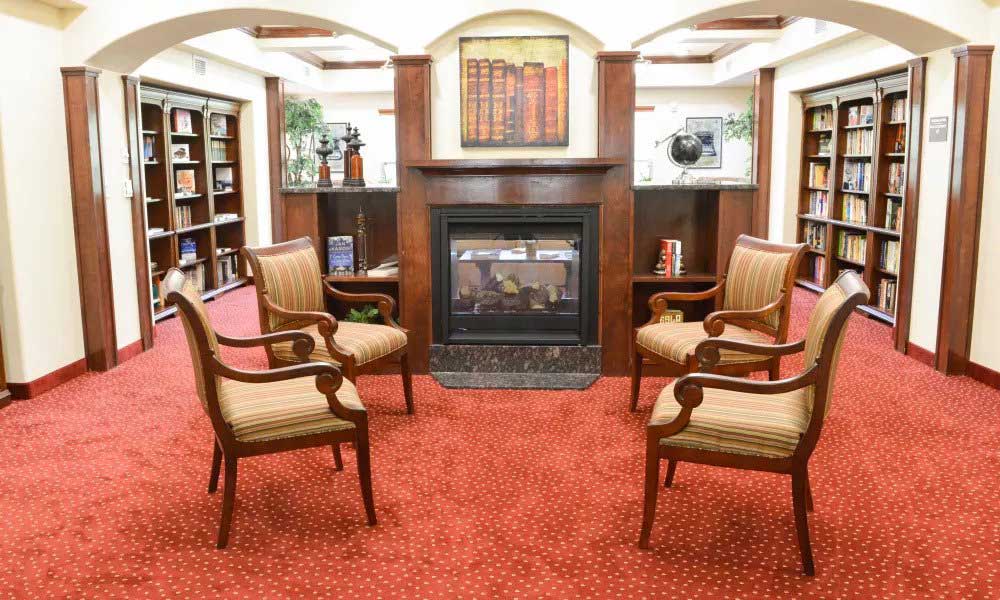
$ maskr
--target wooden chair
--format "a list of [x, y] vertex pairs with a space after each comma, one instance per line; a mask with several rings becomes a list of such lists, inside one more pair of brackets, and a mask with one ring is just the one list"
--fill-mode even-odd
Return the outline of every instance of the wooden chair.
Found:
[[820, 297], [811, 315], [805, 339], [789, 344], [764, 345], [723, 338], [709, 338], [699, 343], [696, 353], [703, 370], [712, 369], [724, 349], [768, 356], [778, 356], [804, 352], [804, 370], [796, 376], [782, 380], [763, 382], [702, 372], [688, 375], [667, 386], [659, 396], [647, 428], [644, 510], [639, 547], [648, 548], [658, 492], [659, 464], [662, 459], [669, 461], [664, 486], [671, 487], [678, 462], [683, 461], [742, 469], [791, 474], [793, 507], [803, 570], [806, 575], [815, 575], [806, 512], [814, 509], [808, 475], [808, 461], [817, 443], [829, 408], [836, 370], [848, 318], [855, 308], [869, 300], [869, 290], [854, 271], [845, 271]]
[[[800, 261], [806, 250], [806, 244], [785, 245], [742, 235], [738, 238], [728, 265], [728, 271], [715, 287], [699, 292], [663, 292], [652, 295], [647, 302], [653, 315], [646, 324], [635, 330], [634, 339], [635, 355], [632, 361], [630, 411], [636, 411], [644, 362], [666, 366], [667, 376], [676, 377], [696, 371], [698, 367], [694, 351], [699, 342], [709, 337], [721, 337], [756, 344], [780, 344], [786, 341], [791, 303], [791, 292]], [[768, 370], [771, 380], [779, 378], [780, 356], [727, 351], [722, 353], [714, 372], [729, 375], [747, 375], [757, 371]], [[710, 313], [702, 322], [660, 322], [670, 302], [687, 302], [717, 298], [722, 295], [722, 310]]]
[[[362, 496], [368, 523], [372, 527], [377, 523], [372, 494], [367, 413], [352, 383], [344, 379], [337, 367], [325, 362], [305, 362], [313, 350], [314, 338], [300, 331], [286, 331], [248, 338], [232, 338], [216, 333], [209, 323], [206, 310], [199, 293], [186, 279], [180, 270], [172, 268], [165, 275], [162, 288], [168, 300], [178, 306], [191, 354], [199, 398], [213, 425], [215, 436], [211, 473], [208, 488], [209, 494], [216, 491], [223, 458], [225, 462], [225, 486], [217, 547], [221, 549], [227, 545], [234, 507], [238, 459], [317, 446], [332, 446], [336, 471], [344, 469], [339, 444], [350, 441], [355, 446]], [[270, 370], [250, 371], [233, 368], [222, 362], [218, 344], [243, 348], [275, 345], [280, 343], [289, 344], [301, 363]]]
[[[414, 413], [411, 373], [407, 356], [408, 331], [397, 324], [393, 317], [396, 303], [390, 296], [378, 293], [352, 294], [337, 290], [323, 279], [318, 258], [309, 237], [298, 239], [266, 247], [243, 247], [242, 252], [252, 267], [257, 293], [261, 333], [295, 330], [301, 330], [315, 339], [315, 347], [310, 360], [329, 362], [340, 367], [345, 377], [354, 384], [359, 374], [376, 370], [380, 363], [399, 361], [407, 414]], [[339, 321], [326, 311], [324, 295], [348, 304], [375, 303], [385, 325]], [[290, 342], [267, 347], [266, 351], [272, 367], [292, 363], [296, 360]]]

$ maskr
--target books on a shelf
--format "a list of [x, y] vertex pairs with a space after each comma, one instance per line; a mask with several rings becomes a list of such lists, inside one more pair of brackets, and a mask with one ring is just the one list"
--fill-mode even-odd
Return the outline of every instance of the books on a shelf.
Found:
[[212, 113], [209, 118], [210, 134], [214, 136], [224, 136], [228, 135], [228, 127], [226, 115], [218, 113]]
[[817, 153], [821, 155], [829, 155], [831, 152], [831, 148], [832, 134], [820, 134], [818, 139], [817, 146]]
[[813, 261], [812, 272], [812, 281], [820, 286], [825, 285], [826, 269], [826, 258], [822, 256], [816, 256]]
[[868, 200], [867, 196], [861, 196], [853, 194], [844, 194], [842, 201], [842, 220], [848, 222], [864, 225], [868, 224]]
[[811, 190], [809, 200], [809, 214], [820, 217], [828, 218], [828, 191], [820, 190]]
[[145, 135], [143, 138], [143, 161], [150, 161], [154, 160], [154, 137], [150, 135]]
[[853, 233], [840, 231], [838, 237], [838, 244], [837, 255], [842, 258], [859, 263], [865, 263], [866, 243], [866, 235], [861, 233]]
[[327, 270], [329, 274], [336, 275], [350, 275], [354, 273], [354, 248], [352, 236], [331, 236], [327, 238]]
[[896, 308], [896, 300], [897, 280], [889, 278], [885, 278], [880, 281], [877, 293], [876, 302], [876, 307], [886, 313], [894, 315]]
[[826, 225], [806, 222], [803, 226], [803, 241], [812, 247], [821, 250], [825, 249], [826, 245]]
[[832, 128], [833, 118], [833, 112], [832, 107], [826, 106], [812, 109], [811, 131], [824, 130]]
[[217, 266], [217, 272], [216, 283], [218, 287], [235, 281], [238, 277], [238, 259], [236, 255], [232, 254], [218, 259]]
[[232, 167], [219, 167], [214, 169], [214, 175], [215, 179], [214, 183], [215, 187], [215, 191], [229, 191], [233, 189], [233, 171]]
[[886, 203], [885, 228], [896, 231], [900, 231], [901, 227], [902, 209], [902, 202], [896, 199], [889, 198]]
[[196, 190], [195, 177], [195, 171], [191, 169], [178, 169], [175, 174], [175, 191], [179, 194], [194, 194]]
[[869, 125], [874, 122], [874, 105], [860, 105], [858, 106], [853, 106], [848, 108], [848, 113], [847, 126]]
[[906, 120], [906, 98], [904, 97], [893, 99], [890, 106], [889, 120], [893, 122], [901, 122]]
[[196, 289], [200, 292], [205, 292], [205, 263], [195, 265], [193, 268], [184, 270], [185, 279], [193, 284]]
[[889, 163], [887, 188], [886, 193], [895, 194], [902, 194], [905, 186], [905, 166], [903, 163], [895, 162], [890, 164]]
[[151, 227], [147, 229], [147, 234], [148, 236], [152, 236], [157, 234], [162, 233], [165, 231], [163, 227]]
[[226, 140], [212, 139], [210, 142], [210, 160], [215, 161], [224, 161], [228, 160], [227, 155], [227, 151]]
[[846, 131], [844, 153], [850, 155], [871, 154], [874, 136], [874, 131], [871, 129], [860, 129]]
[[180, 240], [180, 262], [183, 264], [197, 260], [197, 241], [192, 237], [185, 237]]
[[173, 109], [172, 120], [173, 132], [178, 133], [193, 133], [192, 118], [191, 112], [189, 110], [180, 108]]
[[179, 229], [190, 227], [193, 225], [191, 207], [188, 205], [184, 205], [175, 207], [175, 227]]
[[664, 276], [668, 278], [676, 276], [680, 271], [680, 267], [682, 260], [682, 244], [680, 240], [670, 239], [660, 239], [660, 249], [666, 253], [665, 268], [666, 270]]
[[871, 178], [871, 163], [867, 161], [862, 162], [852, 161], [845, 161], [843, 169], [843, 189], [849, 191], [868, 192]]
[[827, 164], [819, 163], [810, 163], [809, 168], [809, 187], [818, 188], [826, 188], [829, 184], [829, 167]]
[[900, 256], [900, 242], [897, 240], [883, 240], [881, 244], [881, 249], [880, 268], [894, 274], [898, 273]]
[[218, 223], [223, 222], [234, 220], [239, 218], [239, 215], [236, 213], [220, 212], [222, 213], [216, 213], [214, 217], [214, 222]]

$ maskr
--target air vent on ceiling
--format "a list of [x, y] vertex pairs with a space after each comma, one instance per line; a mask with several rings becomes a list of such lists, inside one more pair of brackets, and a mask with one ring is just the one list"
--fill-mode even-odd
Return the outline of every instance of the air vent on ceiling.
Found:
[[200, 76], [205, 76], [207, 73], [207, 59], [193, 54], [193, 71], [195, 75]]
[[825, 20], [815, 19], [814, 22], [814, 33], [819, 34], [826, 32], [827, 28], [827, 23]]

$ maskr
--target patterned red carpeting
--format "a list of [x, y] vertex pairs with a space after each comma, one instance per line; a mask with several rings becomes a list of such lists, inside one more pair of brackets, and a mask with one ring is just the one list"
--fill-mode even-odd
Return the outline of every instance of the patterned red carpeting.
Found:
[[[0, 410], [0, 595], [21, 597], [85, 596], [274, 597], [646, 597], [997, 597], [1000, 593], [1000, 512], [996, 501], [1000, 482], [1000, 394], [965, 378], [947, 378], [890, 350], [888, 328], [861, 317], [852, 318], [831, 417], [810, 466], [817, 511], [810, 517], [818, 574], [813, 580], [799, 575], [788, 478], [681, 464], [674, 488], [661, 493], [651, 552], [637, 550], [642, 488], [643, 425], [663, 379], [643, 385], [642, 414], [627, 413], [627, 379], [601, 379], [587, 392], [446, 391], [427, 377], [416, 377], [417, 417], [404, 416], [399, 377], [363, 377], [358, 386], [371, 412], [375, 497], [380, 526], [365, 528], [352, 454], [345, 450], [346, 471], [334, 473], [328, 448], [246, 460], [241, 464], [235, 521], [228, 551], [214, 549], [221, 495], [206, 494], [212, 433], [194, 393], [189, 359], [178, 320], [158, 326], [156, 348], [107, 374], [84, 376], [44, 396]], [[252, 290], [243, 289], [209, 305], [218, 330], [239, 336], [257, 333]], [[793, 332], [801, 332], [814, 297], [797, 291]], [[228, 354], [240, 365], [263, 367], [262, 353]]]

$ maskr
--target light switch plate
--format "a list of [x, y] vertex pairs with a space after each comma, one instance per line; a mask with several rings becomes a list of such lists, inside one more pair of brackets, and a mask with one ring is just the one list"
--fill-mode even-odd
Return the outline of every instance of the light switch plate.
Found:
[[131, 180], [125, 179], [123, 187], [123, 194], [125, 198], [132, 198], [134, 194], [133, 186]]

